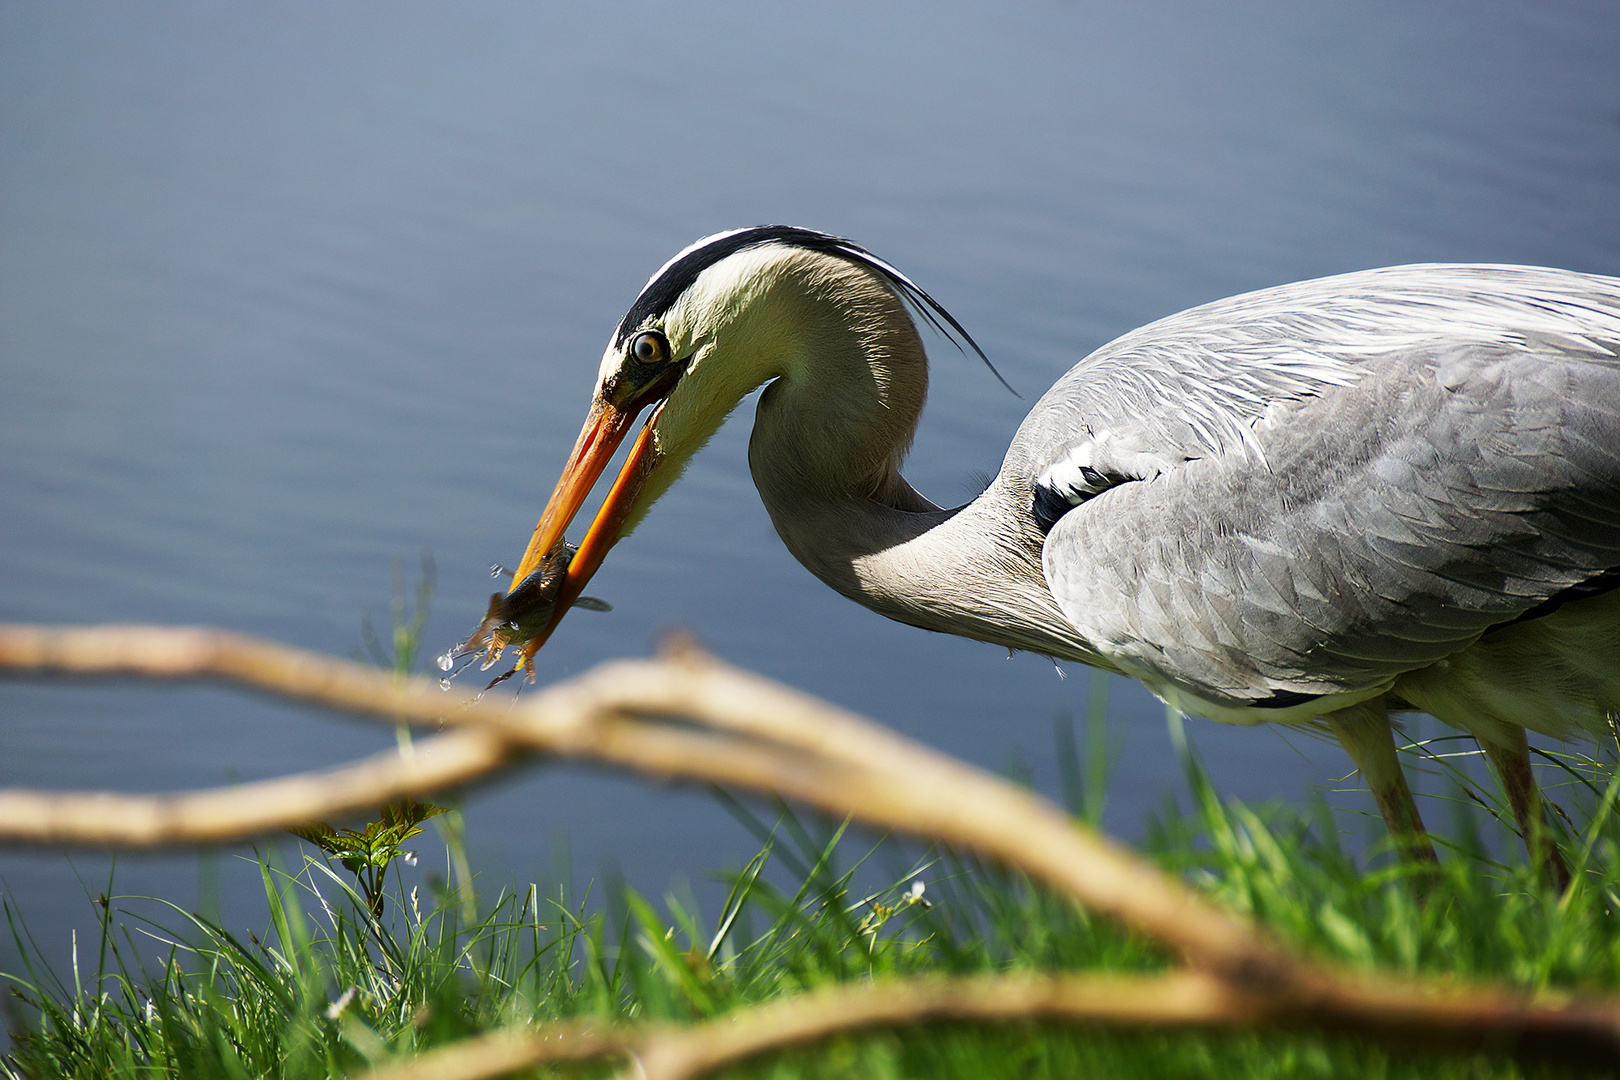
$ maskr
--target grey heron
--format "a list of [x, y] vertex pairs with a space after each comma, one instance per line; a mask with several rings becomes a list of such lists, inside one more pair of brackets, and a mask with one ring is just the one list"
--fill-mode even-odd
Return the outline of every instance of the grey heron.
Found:
[[[1352, 758], [1410, 857], [1434, 858], [1392, 742], [1391, 712], [1424, 711], [1477, 737], [1502, 781], [1524, 839], [1557, 879], [1563, 872], [1530, 770], [1525, 728], [1559, 738], [1606, 730], [1620, 697], [1620, 279], [1550, 269], [1476, 265], [1399, 266], [1274, 287], [1196, 307], [1130, 332], [1084, 357], [1038, 400], [1014, 436], [998, 476], [969, 504], [941, 509], [900, 475], [924, 403], [929, 369], [914, 313], [980, 351], [945, 308], [894, 267], [847, 239], [783, 225], [716, 233], [683, 250], [654, 274], [610, 336], [585, 424], [505, 597], [470, 644], [492, 662], [509, 643], [525, 668], [615, 542], [627, 535], [744, 397], [763, 384], [748, 452], [751, 472], [778, 534], [801, 563], [836, 591], [896, 621], [1129, 674], [1183, 712], [1232, 724], [1326, 722]], [[641, 411], [651, 412], [567, 570], [540, 571]]]

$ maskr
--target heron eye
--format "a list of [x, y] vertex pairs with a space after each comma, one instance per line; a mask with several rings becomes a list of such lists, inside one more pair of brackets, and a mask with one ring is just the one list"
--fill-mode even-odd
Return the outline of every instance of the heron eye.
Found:
[[664, 361], [668, 355], [666, 342], [661, 335], [653, 332], [642, 332], [633, 339], [630, 348], [631, 355], [643, 363], [658, 363]]

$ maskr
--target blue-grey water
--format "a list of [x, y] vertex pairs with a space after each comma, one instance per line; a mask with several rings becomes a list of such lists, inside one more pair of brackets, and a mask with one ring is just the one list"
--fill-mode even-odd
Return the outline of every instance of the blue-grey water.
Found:
[[[939, 503], [969, 498], [1040, 391], [1089, 349], [1152, 318], [1242, 290], [1377, 265], [1430, 260], [1532, 263], [1620, 273], [1620, 13], [1610, 0], [1585, 2], [1131, 3], [743, 5], [687, 0], [636, 4], [0, 5], [0, 620], [208, 623], [343, 655], [357, 647], [364, 613], [386, 624], [391, 568], [431, 551], [440, 575], [426, 645], [435, 653], [473, 626], [491, 589], [486, 566], [517, 559], [576, 433], [606, 335], [650, 272], [691, 239], [730, 226], [782, 221], [849, 235], [909, 274], [967, 325], [1023, 399], [939, 341], [931, 400], [907, 475]], [[591, 584], [616, 610], [572, 616], [541, 658], [546, 679], [650, 648], [664, 628], [688, 627], [722, 657], [855, 709], [986, 768], [1022, 765], [1052, 792], [1052, 717], [1085, 711], [1087, 673], [886, 622], [821, 587], [777, 542], [746, 473], [746, 407]], [[392, 745], [392, 732], [282, 707], [219, 687], [0, 681], [0, 785], [169, 791], [325, 765]], [[648, 891], [743, 860], [754, 842], [703, 794], [552, 766], [474, 793], [467, 802], [472, 856], [492, 884], [547, 874], [563, 842], [581, 879], [611, 866]], [[1223, 790], [1245, 799], [1304, 798], [1350, 771], [1339, 751], [1297, 734], [1192, 723], [1189, 729]], [[0, 851], [3, 892], [54, 957], [95, 921], [84, 894], [104, 887], [104, 855]], [[1115, 683], [1110, 718], [1123, 746], [1106, 822], [1129, 837], [1177, 783], [1161, 707], [1136, 685]], [[121, 859], [116, 888], [198, 903], [198, 860], [191, 855]], [[252, 876], [229, 852], [206, 865], [232, 925], [263, 925]]]

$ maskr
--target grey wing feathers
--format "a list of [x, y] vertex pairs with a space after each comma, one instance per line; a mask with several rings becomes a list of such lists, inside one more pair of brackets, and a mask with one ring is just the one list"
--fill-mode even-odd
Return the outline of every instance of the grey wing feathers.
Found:
[[1075, 447], [1097, 443], [1105, 461], [1142, 455], [1147, 476], [1154, 465], [1239, 450], [1259, 451], [1253, 425], [1280, 406], [1359, 380], [1366, 360], [1402, 351], [1465, 343], [1515, 345], [1535, 353], [1620, 356], [1620, 279], [1538, 268], [1435, 264], [1383, 268], [1275, 287], [1206, 304], [1140, 327], [1093, 352], [1057, 381], [1034, 408], [1011, 446], [1009, 460], [1037, 475]]
[[[1087, 639], [1131, 672], [1228, 707], [1374, 688], [1460, 650], [1486, 631], [1620, 564], [1620, 281], [1550, 271], [1419, 267], [1360, 274], [1242, 297], [1154, 324], [1101, 350], [1065, 377], [1031, 415], [1014, 446], [1036, 484], [1080, 460], [1130, 467], [1144, 480], [1106, 490], [1060, 518], [1046, 539], [1042, 564], [1058, 605]], [[1125, 364], [1150, 375], [1122, 398], [1097, 373]]]

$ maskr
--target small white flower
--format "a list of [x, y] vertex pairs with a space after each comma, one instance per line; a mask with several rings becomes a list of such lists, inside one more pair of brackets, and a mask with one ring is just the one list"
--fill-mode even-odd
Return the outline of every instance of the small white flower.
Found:
[[358, 992], [358, 987], [351, 986], [330, 1005], [326, 1011], [326, 1017], [330, 1020], [336, 1021], [352, 1001]]
[[416, 853], [408, 851], [402, 853], [401, 858], [406, 865], [414, 867], [418, 864], [418, 859]]
[[905, 902], [909, 905], [921, 905], [926, 908], [931, 906], [930, 902], [924, 899], [925, 883], [920, 879], [914, 879], [906, 895]]

